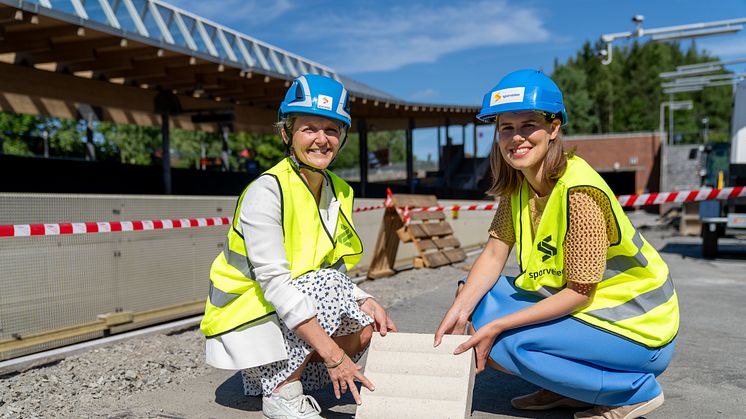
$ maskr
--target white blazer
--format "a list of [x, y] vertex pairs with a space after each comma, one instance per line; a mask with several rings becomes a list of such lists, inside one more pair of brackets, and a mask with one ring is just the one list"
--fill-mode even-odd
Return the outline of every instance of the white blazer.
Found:
[[[250, 325], [213, 338], [208, 338], [206, 342], [206, 362], [213, 367], [233, 370], [254, 367], [281, 360], [287, 359], [284, 340], [279, 324], [278, 316], [290, 330], [316, 315], [315, 302], [290, 284], [291, 274], [284, 247], [282, 219], [281, 192], [275, 179], [270, 176], [260, 176], [249, 187], [241, 204], [239, 225], [244, 235], [247, 254], [254, 268], [254, 272], [266, 300], [275, 307], [276, 313]], [[322, 222], [333, 235], [336, 227], [340, 204], [332, 192], [329, 180], [325, 178], [322, 187], [319, 206]], [[354, 284], [353, 296], [358, 302], [370, 296]]]

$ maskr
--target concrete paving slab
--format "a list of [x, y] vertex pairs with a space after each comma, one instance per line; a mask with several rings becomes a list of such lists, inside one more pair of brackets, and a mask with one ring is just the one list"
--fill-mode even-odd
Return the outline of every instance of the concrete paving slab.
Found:
[[376, 386], [375, 392], [363, 388], [361, 394], [363, 403], [357, 410], [356, 419], [370, 419], [392, 417], [432, 419], [442, 418], [447, 419], [465, 418], [470, 416], [472, 395], [475, 373], [475, 365], [473, 349], [454, 357], [453, 351], [461, 343], [468, 339], [466, 336], [444, 336], [441, 344], [437, 347], [432, 346], [434, 335], [430, 334], [395, 333], [382, 337], [376, 333], [372, 338], [364, 373]]

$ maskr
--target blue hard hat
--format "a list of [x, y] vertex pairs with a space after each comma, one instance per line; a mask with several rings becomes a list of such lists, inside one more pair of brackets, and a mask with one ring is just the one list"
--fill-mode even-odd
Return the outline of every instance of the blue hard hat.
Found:
[[480, 121], [489, 122], [494, 121], [499, 113], [533, 110], [546, 112], [551, 119], [557, 117], [561, 119], [563, 125], [567, 124], [568, 118], [563, 99], [562, 93], [557, 85], [548, 77], [540, 71], [532, 69], [522, 69], [510, 73], [501, 79], [499, 83], [484, 96], [482, 107], [477, 117]]
[[351, 118], [349, 108], [349, 94], [340, 81], [321, 75], [306, 74], [295, 79], [286, 94], [280, 106], [279, 113], [280, 119], [291, 113], [300, 113], [321, 116], [341, 122], [347, 129], [351, 126]]

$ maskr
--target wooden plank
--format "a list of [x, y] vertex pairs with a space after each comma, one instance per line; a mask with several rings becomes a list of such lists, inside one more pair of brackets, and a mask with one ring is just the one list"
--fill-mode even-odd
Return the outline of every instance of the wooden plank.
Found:
[[395, 275], [396, 272], [392, 269], [379, 269], [375, 270], [371, 270], [370, 269], [366, 276], [370, 279], [377, 279], [391, 276]]
[[176, 305], [168, 307], [135, 313], [132, 322], [110, 327], [110, 333], [115, 334], [171, 320], [185, 317], [189, 315], [194, 315], [204, 313], [205, 302], [203, 300]]
[[98, 315], [97, 318], [104, 321], [107, 326], [114, 326], [126, 323], [132, 322], [134, 318], [134, 313], [131, 311], [124, 311], [120, 312], [112, 312]]
[[441, 236], [448, 235], [453, 233], [451, 226], [446, 222], [440, 222], [438, 223], [429, 223], [421, 224], [422, 228], [426, 232], [428, 236]]
[[442, 252], [432, 252], [421, 255], [425, 262], [425, 266], [429, 268], [434, 268], [452, 263]]
[[[97, 321], [56, 329], [43, 331], [38, 333], [23, 336], [17, 339], [5, 339], [0, 342], [0, 353], [6, 353], [11, 351], [25, 349], [39, 345], [59, 342], [59, 341], [95, 333], [102, 333], [106, 331], [114, 334], [164, 321], [204, 312], [205, 301], [201, 300], [142, 312], [124, 312], [121, 317], [112, 317], [108, 314], [101, 315]], [[130, 322], [124, 325], [112, 326], [107, 325], [107, 318], [116, 321], [122, 321], [126, 318], [130, 318]]]
[[449, 236], [444, 238], [437, 238], [432, 240], [437, 247], [441, 249], [455, 247], [460, 247], [460, 241], [453, 236]]
[[423, 224], [412, 224], [408, 226], [408, 229], [410, 233], [415, 239], [424, 238], [428, 238], [432, 235], [426, 231]]
[[394, 204], [398, 207], [402, 208], [407, 207], [423, 207], [438, 206], [437, 199], [435, 195], [424, 195], [402, 194], [394, 194], [393, 197]]
[[400, 240], [396, 232], [396, 230], [402, 227], [403, 223], [400, 217], [394, 208], [387, 208], [384, 212], [383, 220], [379, 229], [379, 233], [374, 251], [374, 254], [368, 272], [368, 277], [372, 279], [393, 275], [393, 269]]
[[453, 248], [455, 249], [450, 249], [442, 252], [447, 259], [452, 263], [460, 262], [466, 259], [466, 256], [464, 250], [460, 248]]
[[438, 247], [433, 241], [433, 240], [428, 239], [425, 239], [421, 240], [416, 240], [414, 241], [415, 245], [420, 252], [423, 252], [432, 249], [437, 249]]
[[425, 267], [424, 261], [422, 257], [414, 257], [413, 260], [413, 265], [415, 269], [420, 269], [424, 267]]
[[38, 345], [47, 344], [51, 342], [77, 337], [83, 335], [97, 332], [102, 333], [109, 328], [103, 319], [92, 322], [58, 329], [50, 330], [24, 336], [18, 339], [5, 339], [0, 342], [0, 353], [5, 353], [16, 350], [24, 349]]
[[397, 235], [402, 242], [407, 243], [411, 241], [412, 241], [412, 236], [410, 232], [406, 226], [405, 226], [396, 230]]
[[446, 216], [442, 211], [435, 211], [431, 212], [409, 212], [410, 219], [414, 221], [425, 220], [445, 220]]

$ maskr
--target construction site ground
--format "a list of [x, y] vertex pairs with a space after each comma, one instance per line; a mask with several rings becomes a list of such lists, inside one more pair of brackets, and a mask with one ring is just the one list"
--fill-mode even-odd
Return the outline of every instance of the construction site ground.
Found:
[[[261, 398], [243, 396], [240, 373], [214, 369], [204, 365], [204, 337], [193, 327], [182, 331], [140, 337], [79, 353], [50, 364], [0, 378], [0, 418], [63, 417], [160, 418], [261, 418]], [[740, 418], [746, 415], [746, 258], [746, 241], [734, 239], [721, 239], [721, 253], [715, 260], [700, 257], [701, 245], [699, 237], [681, 237], [672, 228], [658, 226], [654, 215], [632, 212], [631, 217], [647, 239], [660, 251], [670, 267], [681, 305], [681, 326], [675, 356], [668, 370], [660, 377], [667, 401], [648, 418]], [[402, 332], [433, 333], [454, 295], [456, 280], [465, 275], [474, 258], [473, 254], [463, 263], [436, 269], [404, 270], [389, 278], [363, 282], [361, 286], [385, 305]], [[472, 406], [474, 418], [568, 418], [573, 411], [560, 409], [544, 412], [521, 412], [510, 407], [510, 398], [536, 390], [534, 386], [515, 377], [489, 370], [477, 377]], [[349, 395], [337, 401], [328, 387], [314, 393], [327, 418], [354, 418], [355, 404]], [[517, 274], [516, 260], [512, 257], [504, 274]]]

